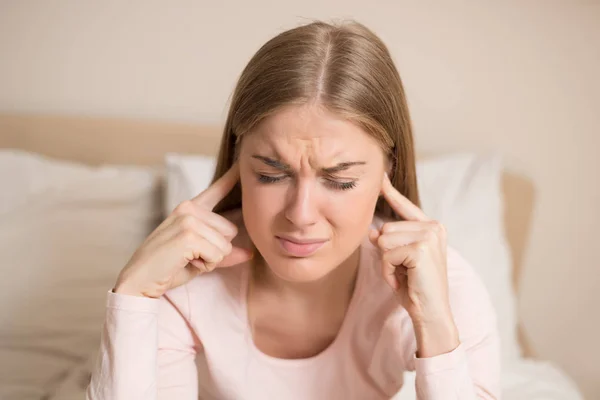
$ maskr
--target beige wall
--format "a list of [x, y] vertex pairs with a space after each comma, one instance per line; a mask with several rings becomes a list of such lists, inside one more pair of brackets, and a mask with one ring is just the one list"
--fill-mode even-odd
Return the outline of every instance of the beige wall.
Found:
[[444, 6], [405, 1], [388, 2], [356, 1], [340, 3], [305, 0], [295, 7], [274, 1], [226, 2], [174, 1], [170, 2], [148, 1], [0, 1], [0, 109], [145, 117], [208, 122], [222, 121], [235, 79], [253, 52], [269, 37], [308, 18], [355, 17], [373, 28], [388, 44], [396, 60], [407, 89], [420, 151], [480, 150], [502, 152], [512, 168], [532, 176], [539, 194], [530, 246], [521, 283], [523, 292], [519, 305], [526, 330], [540, 356], [557, 362], [580, 383], [588, 398], [600, 398], [600, 347], [597, 342], [600, 329], [600, 265], [598, 261], [600, 213], [600, 138], [600, 3], [591, 1], [548, 1], [503, 3], [497, 2], [437, 2]]

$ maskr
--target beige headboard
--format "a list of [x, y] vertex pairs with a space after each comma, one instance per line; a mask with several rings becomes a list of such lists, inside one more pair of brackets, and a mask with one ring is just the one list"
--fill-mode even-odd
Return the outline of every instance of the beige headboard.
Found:
[[[94, 165], [105, 163], [149, 165], [161, 164], [165, 152], [198, 153], [211, 155], [217, 152], [221, 134], [219, 127], [212, 126], [185, 124], [155, 120], [136, 120], [109, 118], [45, 115], [5, 114], [0, 113], [0, 148], [17, 148], [44, 154], [48, 156], [82, 162]], [[531, 181], [525, 177], [507, 172], [504, 174], [505, 218], [506, 235], [511, 248], [514, 268], [513, 279], [517, 291], [523, 256], [526, 248], [534, 201], [534, 190]], [[524, 338], [521, 338], [526, 355], [532, 355]]]

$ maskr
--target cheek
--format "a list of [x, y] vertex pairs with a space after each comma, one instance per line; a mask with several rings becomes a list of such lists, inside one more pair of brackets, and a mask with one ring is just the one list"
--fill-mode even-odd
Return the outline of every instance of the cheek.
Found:
[[246, 227], [249, 231], [260, 231], [268, 229], [275, 217], [282, 210], [284, 196], [277, 191], [276, 185], [266, 185], [262, 184], [252, 175], [249, 173], [241, 175], [242, 195], [242, 206]]
[[344, 230], [344, 234], [362, 234], [362, 231], [368, 227], [372, 221], [373, 215], [380, 190], [371, 185], [367, 187], [363, 186], [345, 192], [332, 194], [327, 202], [327, 214], [332, 224], [339, 228]]

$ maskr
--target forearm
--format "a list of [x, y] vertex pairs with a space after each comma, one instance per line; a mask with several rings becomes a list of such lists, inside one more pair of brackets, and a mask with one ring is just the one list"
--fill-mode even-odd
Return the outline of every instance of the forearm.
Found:
[[109, 294], [106, 319], [103, 328], [100, 350], [87, 393], [87, 400], [156, 399], [156, 394], [158, 335], [157, 321], [158, 317], [158, 300], [141, 298], [126, 297], [127, 304], [121, 304], [119, 295]]

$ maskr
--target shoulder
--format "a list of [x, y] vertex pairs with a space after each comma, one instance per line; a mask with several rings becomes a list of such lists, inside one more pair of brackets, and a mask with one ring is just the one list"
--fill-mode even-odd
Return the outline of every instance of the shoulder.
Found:
[[449, 300], [453, 318], [458, 330], [461, 341], [468, 350], [485, 342], [498, 341], [498, 331], [496, 311], [492, 303], [490, 295], [482, 280], [471, 263], [462, 256], [460, 252], [451, 246], [447, 246], [447, 272]]
[[495, 327], [496, 323], [496, 315], [488, 290], [470, 262], [465, 259], [457, 250], [452, 247], [448, 246], [447, 251], [447, 266], [448, 280], [450, 303], [456, 323], [465, 327], [473, 324], [474, 321], [478, 321], [478, 325], [484, 324], [490, 327]]
[[240, 302], [241, 300], [244, 276], [247, 272], [248, 264], [241, 264], [236, 266], [225, 268], [218, 268], [208, 273], [198, 276], [186, 284], [167, 292], [164, 297], [166, 301], [176, 308], [183, 317], [190, 321], [201, 320], [212, 317], [206, 313], [212, 314], [225, 312], [224, 308], [229, 307]]

